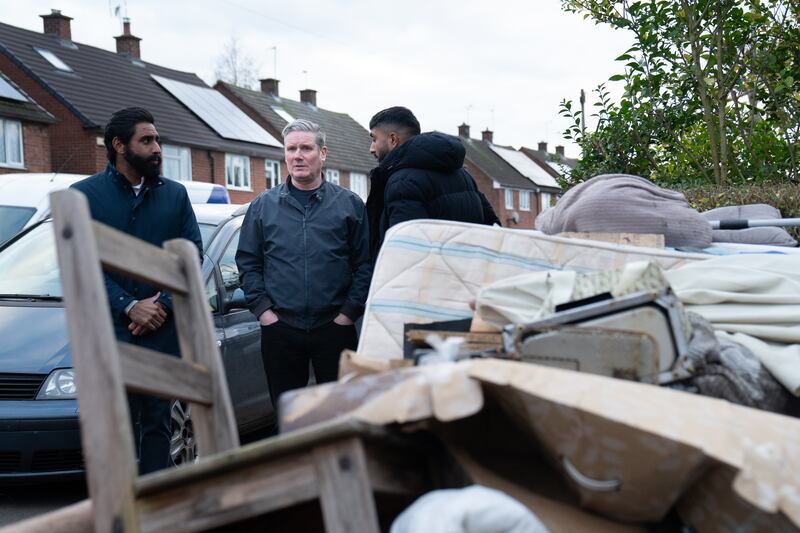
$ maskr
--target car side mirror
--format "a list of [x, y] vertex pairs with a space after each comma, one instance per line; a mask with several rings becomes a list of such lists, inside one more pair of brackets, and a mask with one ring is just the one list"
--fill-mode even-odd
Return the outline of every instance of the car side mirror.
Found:
[[246, 309], [247, 307], [244, 291], [240, 288], [236, 288], [233, 292], [232, 296], [230, 300], [226, 302], [225, 309], [226, 313], [231, 311], [235, 309]]

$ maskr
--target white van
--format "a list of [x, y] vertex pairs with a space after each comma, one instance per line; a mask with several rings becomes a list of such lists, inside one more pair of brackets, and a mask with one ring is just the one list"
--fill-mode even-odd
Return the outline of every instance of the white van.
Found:
[[[23, 229], [45, 218], [50, 214], [49, 201], [49, 194], [54, 191], [68, 188], [71, 184], [86, 178], [86, 175], [53, 173], [18, 173], [0, 175], [0, 245]], [[215, 203], [224, 204], [231, 202], [226, 188], [220, 185], [198, 182], [188, 182], [178, 181], [187, 188], [190, 200], [194, 204]]]

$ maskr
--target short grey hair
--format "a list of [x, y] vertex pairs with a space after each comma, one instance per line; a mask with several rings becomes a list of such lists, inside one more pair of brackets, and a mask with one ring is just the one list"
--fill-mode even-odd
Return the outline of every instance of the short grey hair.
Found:
[[309, 132], [315, 134], [315, 142], [320, 149], [326, 145], [326, 135], [319, 125], [308, 120], [302, 119], [296, 119], [285, 126], [282, 132], [283, 139], [285, 139], [287, 135], [293, 132]]

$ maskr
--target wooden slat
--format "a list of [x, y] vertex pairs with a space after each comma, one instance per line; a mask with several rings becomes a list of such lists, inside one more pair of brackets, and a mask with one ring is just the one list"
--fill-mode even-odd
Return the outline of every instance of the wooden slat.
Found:
[[[255, 463], [243, 467], [217, 471], [215, 475], [143, 496], [138, 499], [142, 532], [159, 532], [182, 533], [208, 530], [215, 527], [284, 508], [317, 498], [318, 490], [314, 468], [308, 453], [296, 453], [279, 458]], [[201, 465], [202, 461], [196, 465], [189, 465], [186, 470]]]
[[175, 399], [209, 405], [211, 404], [211, 378], [207, 369], [201, 365], [127, 343], [119, 342], [118, 347], [121, 358], [122, 377], [128, 390], [168, 399]]
[[87, 468], [89, 490], [93, 503], [95, 532], [136, 531], [138, 527], [134, 504], [134, 481], [136, 477], [132, 432], [116, 341], [109, 311], [109, 305], [90, 216], [88, 203], [82, 194], [73, 189], [51, 193], [51, 201], [60, 273], [74, 366], [76, 374], [82, 444]]
[[314, 465], [319, 486], [320, 498], [326, 533], [347, 533], [352, 532], [379, 533], [380, 529], [373, 495], [368, 474], [366, 457], [362, 443], [358, 438], [349, 438], [342, 441], [321, 446], [313, 450]]
[[198, 363], [208, 369], [211, 377], [211, 406], [207, 407], [199, 405], [193, 410], [192, 417], [199, 455], [205, 457], [238, 447], [239, 443], [238, 431], [234, 415], [226, 378], [214, 331], [214, 327], [205, 296], [205, 285], [202, 280], [197, 249], [192, 243], [184, 238], [165, 242], [166, 249], [180, 258], [182, 269], [185, 274], [188, 290], [185, 294], [173, 293], [174, 313], [181, 352], [184, 359]]
[[[180, 263], [176, 255], [153, 245], [102, 224], [94, 222], [93, 229], [97, 240], [97, 244], [100, 260], [106, 270], [118, 273], [139, 281], [174, 292], [186, 293], [188, 289], [185, 278], [180, 268]], [[195, 248], [195, 257], [197, 252]]]

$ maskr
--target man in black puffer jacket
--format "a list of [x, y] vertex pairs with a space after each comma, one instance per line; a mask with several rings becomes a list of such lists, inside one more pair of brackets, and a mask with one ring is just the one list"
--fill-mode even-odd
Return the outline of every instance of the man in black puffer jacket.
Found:
[[367, 203], [370, 229], [371, 253], [374, 264], [388, 228], [401, 222], [417, 219], [439, 219], [490, 225], [500, 223], [489, 202], [479, 190], [473, 178], [463, 167], [465, 149], [455, 137], [436, 132], [420, 134], [420, 124], [411, 111], [403, 107], [392, 107], [379, 112], [369, 122], [371, 140], [370, 153], [378, 159], [379, 164], [370, 174], [371, 188]]

